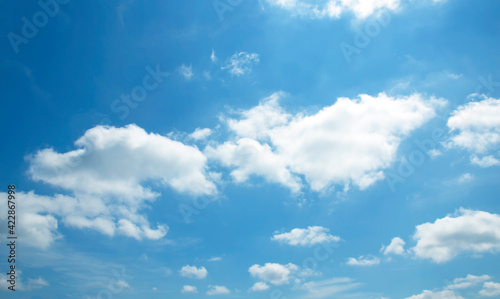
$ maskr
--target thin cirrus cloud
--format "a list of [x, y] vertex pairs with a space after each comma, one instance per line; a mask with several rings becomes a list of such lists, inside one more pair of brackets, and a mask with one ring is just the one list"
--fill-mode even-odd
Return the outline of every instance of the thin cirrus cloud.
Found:
[[450, 131], [450, 136], [447, 146], [460, 148], [468, 150], [471, 154], [471, 162], [481, 167], [499, 166], [500, 164], [498, 151], [500, 146], [500, 118], [497, 116], [500, 115], [500, 99], [490, 98], [481, 95], [482, 101], [470, 102], [457, 108], [452, 114], [448, 120], [447, 125]]
[[500, 249], [500, 215], [481, 211], [470, 210], [461, 208], [456, 213], [437, 220], [433, 223], [425, 223], [417, 226], [413, 239], [418, 242], [412, 250], [417, 258], [430, 259], [437, 263], [443, 263], [449, 261], [462, 253], [471, 253], [475, 254], [492, 253], [497, 253]]
[[336, 242], [340, 241], [340, 237], [336, 236], [330, 235], [328, 229], [320, 226], [313, 226], [306, 229], [302, 229], [296, 228], [286, 233], [276, 234], [272, 236], [271, 240], [276, 241], [287, 244], [293, 246], [310, 246], [323, 243]]
[[234, 138], [220, 145], [210, 145], [205, 150], [207, 156], [218, 161], [224, 166], [232, 168], [231, 176], [237, 182], [245, 181], [253, 175], [264, 177], [269, 181], [283, 185], [295, 192], [303, 185], [299, 176], [303, 176], [313, 191], [322, 191], [338, 184], [343, 185], [354, 184], [363, 190], [384, 178], [384, 170], [394, 163], [399, 145], [412, 132], [437, 115], [435, 111], [445, 105], [445, 100], [415, 94], [408, 96], [391, 97], [382, 92], [376, 96], [360, 95], [358, 99], [340, 98], [332, 105], [325, 107], [315, 114], [307, 115], [300, 113], [293, 115], [285, 112], [277, 103], [285, 94], [281, 92], [274, 94], [255, 107], [239, 113], [240, 118], [222, 118], [226, 123], [230, 132], [235, 134]]

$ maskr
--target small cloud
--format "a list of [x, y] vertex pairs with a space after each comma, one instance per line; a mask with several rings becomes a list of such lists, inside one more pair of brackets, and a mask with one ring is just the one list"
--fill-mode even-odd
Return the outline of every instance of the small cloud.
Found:
[[202, 279], [206, 278], [207, 274], [208, 274], [207, 270], [203, 267], [198, 268], [195, 266], [191, 266], [187, 265], [183, 267], [182, 267], [179, 273], [181, 276], [191, 278]]
[[196, 286], [184, 285], [182, 289], [181, 288], [181, 293], [191, 293], [195, 294], [198, 293], [197, 287]]
[[237, 76], [240, 76], [245, 74], [251, 72], [251, 65], [254, 64], [259, 63], [259, 55], [255, 53], [240, 52], [232, 55], [228, 60], [225, 66], [221, 67], [221, 69], [228, 69], [230, 74]]
[[200, 129], [202, 128], [196, 128], [195, 131], [188, 136], [190, 138], [196, 140], [196, 141], [205, 139], [212, 134], [212, 130], [208, 128]]
[[336, 242], [340, 241], [340, 237], [328, 234], [329, 230], [326, 228], [319, 226], [313, 226], [306, 229], [301, 229], [297, 228], [293, 229], [289, 232], [280, 234], [275, 234], [270, 240], [286, 243], [293, 246], [310, 246], [323, 243]]
[[252, 286], [251, 290], [255, 292], [265, 291], [269, 289], [270, 287], [266, 283], [262, 282], [257, 282]]
[[193, 76], [192, 68], [191, 64], [190, 66], [187, 66], [183, 64], [179, 67], [179, 72], [186, 80], [190, 80]]
[[372, 266], [380, 264], [380, 259], [376, 257], [369, 257], [361, 256], [357, 259], [352, 257], [348, 259], [347, 264], [353, 266]]
[[220, 286], [214, 285], [215, 286], [210, 285], [209, 288], [209, 290], [205, 293], [208, 295], [222, 295], [229, 294], [232, 292], [224, 286]]
[[217, 61], [217, 57], [216, 57], [214, 49], [212, 49], [212, 52], [210, 58], [213, 63], [215, 63]]
[[405, 253], [404, 245], [406, 244], [405, 241], [398, 237], [396, 237], [391, 240], [391, 243], [387, 246], [382, 246], [381, 251], [382, 251], [384, 255], [394, 254], [397, 255], [401, 255]]
[[473, 175], [469, 173], [466, 173], [462, 175], [458, 178], [458, 182], [461, 184], [467, 183], [471, 182], [474, 178], [474, 176]]
[[222, 257], [213, 257], [207, 260], [210, 262], [214, 262], [221, 261], [222, 259]]

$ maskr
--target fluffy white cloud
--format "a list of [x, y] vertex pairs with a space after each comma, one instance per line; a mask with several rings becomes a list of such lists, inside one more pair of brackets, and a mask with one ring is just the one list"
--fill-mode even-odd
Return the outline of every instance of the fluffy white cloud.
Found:
[[185, 145], [161, 135], [149, 133], [134, 124], [121, 128], [98, 126], [87, 131], [75, 144], [79, 149], [64, 153], [58, 153], [51, 149], [41, 150], [29, 157], [30, 166], [29, 173], [35, 181], [42, 181], [69, 190], [76, 192], [100, 195], [115, 195], [127, 200], [140, 198], [152, 199], [159, 195], [151, 191], [149, 187], [141, 186], [142, 182], [153, 180], [168, 186], [179, 192], [195, 195], [203, 195], [212, 194], [216, 191], [216, 187], [206, 176], [206, 158], [197, 148]]
[[252, 286], [251, 290], [255, 292], [264, 291], [268, 290], [270, 287], [266, 283], [262, 282], [257, 282]]
[[491, 279], [491, 277], [487, 275], [477, 276], [468, 274], [467, 277], [454, 279], [453, 283], [445, 287], [448, 289], [462, 289], [469, 288], [476, 285], [489, 280]]
[[259, 55], [255, 53], [240, 52], [232, 55], [227, 61], [225, 66], [221, 67], [221, 69], [228, 69], [229, 73], [235, 76], [240, 76], [251, 72], [251, 65], [259, 63]]
[[436, 291], [437, 292], [426, 290], [425, 290], [420, 294], [405, 298], [408, 299], [466, 299], [463, 297], [458, 295], [454, 292], [450, 290]]
[[197, 268], [196, 266], [185, 265], [187, 266], [183, 266], [179, 272], [180, 276], [191, 278], [202, 279], [206, 278], [206, 277], [208, 273], [205, 267], [201, 267]]
[[57, 231], [58, 219], [65, 225], [76, 228], [94, 230], [112, 237], [116, 233], [138, 239], [159, 239], [166, 235], [169, 227], [161, 224], [152, 229], [146, 217], [140, 211], [147, 206], [147, 203], [156, 199], [161, 195], [148, 187], [151, 182], [170, 187], [176, 191], [194, 196], [216, 194], [216, 188], [206, 171], [207, 158], [198, 149], [156, 134], [149, 134], [134, 124], [121, 128], [98, 126], [87, 131], [75, 144], [78, 149], [64, 153], [59, 153], [50, 148], [41, 150], [28, 157], [30, 165], [28, 172], [33, 180], [44, 182], [69, 191], [71, 195], [40, 196], [31, 192], [22, 194], [23, 198], [24, 228], [21, 223], [20, 229], [24, 230], [26, 242], [41, 248], [48, 248], [59, 236]]
[[211, 286], [210, 284], [209, 289], [206, 293], [208, 295], [224, 295], [229, 294], [231, 293], [229, 289], [224, 286], [212, 285]]
[[358, 259], [351, 257], [348, 259], [347, 264], [353, 266], [372, 266], [380, 264], [380, 259], [376, 257], [372, 256], [368, 257], [362, 256], [361, 255]]
[[243, 138], [233, 142], [227, 142], [215, 148], [208, 146], [205, 150], [205, 154], [210, 158], [218, 161], [225, 167], [237, 168], [231, 171], [231, 176], [235, 182], [240, 183], [247, 181], [252, 175], [264, 177], [268, 182], [278, 183], [290, 189], [294, 192], [298, 192], [301, 188], [301, 184], [300, 179], [290, 173], [284, 158], [274, 153], [268, 144], [262, 144], [255, 140], [248, 138]]
[[447, 262], [463, 252], [479, 253], [494, 252], [500, 250], [500, 215], [490, 213], [482, 211], [477, 211], [461, 209], [453, 215], [449, 215], [442, 219], [438, 219], [433, 223], [425, 223], [417, 226], [416, 231], [413, 237], [417, 242], [416, 246], [412, 249], [417, 257], [425, 259], [431, 259], [437, 263]]
[[263, 281], [268, 282], [275, 285], [279, 285], [288, 284], [292, 277], [294, 272], [298, 271], [300, 269], [295, 265], [290, 263], [286, 265], [283, 265], [275, 263], [267, 263], [263, 266], [256, 264], [249, 268], [249, 272], [252, 276], [257, 278]]
[[340, 239], [340, 237], [328, 234], [329, 230], [326, 228], [319, 226], [311, 226], [306, 229], [302, 229], [296, 228], [286, 233], [276, 234], [272, 236], [271, 240], [285, 243], [289, 245], [296, 246], [311, 246], [316, 244], [332, 242], [338, 242]]
[[481, 295], [487, 297], [500, 296], [500, 283], [490, 282], [485, 282], [483, 285], [483, 289], [479, 292], [480, 294]]
[[198, 293], [197, 287], [196, 286], [184, 285], [182, 289], [181, 288], [181, 293]]
[[230, 130], [234, 132], [239, 137], [246, 137], [259, 140], [267, 138], [271, 129], [278, 126], [287, 124], [292, 117], [292, 115], [285, 112], [283, 108], [279, 105], [279, 101], [285, 96], [285, 93], [280, 91], [272, 94], [272, 95], [264, 99], [256, 106], [248, 110], [240, 111], [239, 114], [239, 119], [227, 119], [227, 124]]
[[447, 123], [451, 136], [448, 143], [448, 147], [457, 147], [466, 149], [473, 153], [471, 159], [473, 164], [486, 167], [500, 164], [497, 158], [493, 156], [477, 157], [477, 155], [484, 155], [493, 150], [498, 150], [500, 143], [500, 118], [497, 116], [500, 115], [500, 99], [487, 98], [483, 95], [483, 100], [476, 102], [471, 102], [465, 105], [460, 106], [453, 112]]
[[200, 129], [202, 128], [197, 128], [194, 132], [189, 135], [188, 137], [194, 140], [202, 140], [207, 138], [208, 137], [212, 134], [212, 130], [208, 128]]
[[302, 114], [291, 116], [283, 111], [277, 104], [277, 99], [281, 96], [276, 94], [256, 107], [241, 113], [242, 117], [239, 121], [232, 119], [228, 121], [229, 128], [238, 135], [236, 141], [229, 141], [217, 148], [207, 147], [207, 154], [219, 160], [224, 165], [234, 167], [233, 176], [245, 181], [250, 174], [260, 175], [273, 182], [277, 182], [296, 191], [300, 183], [295, 175], [303, 175], [314, 191], [322, 191], [336, 184], [347, 185], [352, 183], [363, 189], [384, 178], [383, 170], [389, 167], [395, 160], [399, 144], [414, 130], [436, 115], [435, 110], [446, 102], [433, 98], [427, 99], [418, 94], [405, 97], [390, 97], [382, 93], [377, 96], [361, 95], [359, 99], [339, 98], [335, 104], [324, 108], [317, 113], [309, 116]]
[[398, 237], [396, 237], [391, 240], [391, 243], [387, 246], [382, 246], [381, 251], [382, 251], [384, 255], [394, 254], [397, 255], [401, 255], [405, 253], [404, 245], [405, 247], [405, 241]]
[[347, 11], [354, 13], [356, 17], [362, 19], [377, 13], [384, 9], [394, 11], [400, 7], [401, 0], [319, 0], [267, 0], [270, 4], [280, 7], [289, 11], [294, 15], [305, 16], [313, 18], [322, 18], [326, 17], [333, 18], [339, 18], [341, 14]]

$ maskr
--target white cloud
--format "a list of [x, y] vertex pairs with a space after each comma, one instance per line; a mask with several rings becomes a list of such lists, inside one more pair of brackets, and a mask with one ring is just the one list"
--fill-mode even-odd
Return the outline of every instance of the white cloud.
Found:
[[476, 285], [491, 279], [491, 277], [487, 275], [477, 276], [469, 274], [467, 277], [454, 279], [453, 283], [445, 287], [448, 289], [462, 289], [469, 288]]
[[213, 285], [215, 286], [210, 285], [209, 288], [209, 290], [205, 293], [208, 295], [222, 295], [229, 294], [231, 293], [229, 289], [224, 286]]
[[230, 130], [234, 132], [239, 137], [246, 137], [259, 140], [269, 137], [270, 130], [278, 126], [287, 124], [291, 118], [292, 115], [285, 112], [283, 108], [279, 104], [279, 102], [286, 94], [280, 91], [272, 94], [272, 95], [264, 99], [256, 106], [248, 110], [239, 111], [240, 119], [227, 119], [227, 124]]
[[458, 178], [458, 182], [461, 184], [467, 183], [471, 182], [474, 178], [474, 176], [473, 175], [469, 173], [466, 173], [462, 175]]
[[181, 288], [181, 293], [194, 293], [194, 294], [198, 293], [197, 287], [196, 286], [184, 285], [182, 289]]
[[260, 176], [273, 183], [278, 183], [290, 189], [294, 192], [298, 192], [301, 188], [301, 183], [299, 178], [291, 174], [287, 167], [286, 162], [282, 157], [274, 153], [268, 144], [262, 144], [255, 140], [248, 138], [243, 138], [233, 142], [227, 142], [215, 148], [208, 146], [205, 150], [205, 154], [210, 158], [218, 161], [225, 167], [237, 168], [231, 171], [231, 176], [235, 182], [240, 183], [247, 181], [253, 175]]
[[251, 72], [251, 65], [254, 64], [259, 63], [259, 55], [255, 53], [240, 52], [232, 55], [227, 61], [225, 66], [221, 67], [221, 69], [228, 69], [230, 74], [236, 76], [240, 76]]
[[363, 95], [358, 99], [339, 98], [335, 104], [324, 108], [317, 113], [309, 116], [302, 114], [291, 116], [283, 111], [278, 105], [279, 94], [275, 94], [268, 100], [249, 110], [241, 113], [241, 120], [228, 120], [229, 128], [237, 134], [237, 140], [225, 142], [219, 149], [208, 148], [208, 153], [219, 160], [224, 165], [234, 167], [233, 176], [240, 180], [246, 180], [250, 174], [260, 175], [273, 182], [277, 182], [296, 191], [300, 181], [295, 174], [304, 176], [314, 191], [323, 191], [336, 184], [347, 185], [352, 183], [363, 189], [384, 178], [383, 170], [391, 166], [395, 159], [399, 145], [412, 131], [421, 126], [436, 115], [435, 110], [443, 105], [445, 101], [432, 98], [427, 99], [417, 94], [405, 97], [390, 97], [382, 93], [375, 97]]
[[417, 245], [412, 249], [417, 257], [425, 259], [431, 259], [437, 263], [441, 263], [451, 260], [462, 252], [479, 253], [495, 252], [500, 250], [500, 215], [479, 211], [468, 210], [462, 208], [453, 215], [449, 215], [442, 219], [438, 219], [433, 223], [425, 223], [417, 226], [413, 238], [417, 241]]
[[122, 280], [117, 280], [119, 281], [115, 281], [117, 282], [115, 283], [117, 287], [122, 288], [130, 288], [130, 285], [126, 282]]
[[210, 58], [213, 63], [215, 63], [217, 60], [217, 58], [215, 54], [215, 50], [213, 48], [211, 54]]
[[466, 299], [461, 296], [458, 295], [454, 292], [450, 290], [436, 291], [437, 292], [426, 290], [425, 290], [420, 294], [405, 298], [408, 299]]
[[290, 263], [286, 265], [283, 265], [275, 263], [267, 263], [263, 266], [256, 264], [249, 268], [249, 272], [252, 276], [257, 278], [265, 282], [268, 282], [275, 285], [279, 285], [288, 284], [293, 275], [294, 272], [298, 271], [299, 268], [295, 265]]
[[351, 257], [348, 259], [347, 264], [353, 266], [372, 266], [380, 264], [380, 259], [376, 257], [370, 256], [371, 257], [360, 256], [358, 259]]
[[179, 272], [181, 276], [191, 278], [202, 279], [206, 278], [206, 277], [208, 273], [205, 267], [202, 267], [198, 268], [195, 266], [185, 265], [187, 266], [183, 266]]
[[451, 115], [447, 123], [451, 136], [447, 144], [450, 147], [464, 148], [472, 153], [471, 162], [482, 167], [486, 167], [500, 164], [497, 158], [493, 156], [477, 157], [479, 155], [484, 155], [494, 150], [498, 150], [500, 143], [500, 118], [497, 116], [500, 115], [500, 99], [489, 98], [482, 96], [483, 100], [476, 102], [470, 102], [457, 108]]
[[485, 168], [493, 166], [499, 166], [500, 164], [500, 160], [491, 155], [482, 157], [480, 158], [475, 155], [472, 155], [471, 158], [471, 163], [478, 166]]
[[203, 140], [210, 136], [212, 134], [212, 130], [208, 128], [202, 128], [204, 129], [198, 128], [196, 128], [194, 132], [187, 136], [190, 138], [194, 140]]
[[266, 283], [262, 282], [257, 282], [252, 286], [251, 290], [255, 292], [265, 291], [269, 289], [270, 287]]
[[197, 148], [185, 145], [161, 135], [149, 133], [134, 124], [121, 128], [98, 126], [87, 131], [75, 144], [79, 149], [64, 153], [58, 153], [51, 149], [44, 149], [29, 157], [30, 166], [29, 173], [35, 181], [42, 181], [72, 191], [82, 193], [90, 193], [98, 195], [113, 195], [121, 197], [125, 200], [141, 198], [146, 199], [152, 199], [159, 196], [147, 187], [142, 186], [141, 182], [153, 180], [168, 186], [179, 192], [194, 195], [204, 195], [213, 194], [216, 189], [215, 185], [208, 180], [205, 172], [206, 164], [206, 158]]
[[318, 281], [314, 281], [305, 283], [298, 288], [302, 290], [307, 291], [307, 293], [305, 296], [301, 296], [301, 298], [337, 298], [339, 294], [358, 287], [361, 285], [355, 282], [349, 278], [332, 278], [326, 280]]
[[385, 10], [395, 11], [399, 9], [402, 0], [318, 0], [266, 0], [272, 5], [280, 7], [289, 11], [294, 15], [305, 16], [313, 18], [339, 18], [344, 12], [352, 12], [357, 18], [362, 19]]
[[212, 175], [206, 173], [207, 158], [198, 149], [156, 134], [149, 134], [134, 124], [121, 128], [99, 126], [89, 130], [75, 142], [77, 149], [64, 153], [59, 153], [50, 148], [41, 150], [28, 157], [30, 166], [28, 172], [33, 180], [44, 182], [69, 191], [71, 195], [40, 196], [31, 192], [23, 194], [23, 198], [24, 228], [26, 242], [41, 248], [46, 248], [61, 236], [57, 232], [59, 217], [64, 225], [81, 229], [91, 229], [111, 237], [117, 233], [140, 240], [145, 238], [155, 240], [164, 237], [169, 229], [166, 225], [158, 224], [156, 228], [151, 228], [147, 218], [139, 212], [147, 206], [147, 202], [155, 200], [161, 195], [152, 190], [149, 184], [168, 186], [178, 192], [195, 196], [216, 194], [216, 185], [208, 178]]
[[483, 289], [478, 293], [481, 295], [487, 297], [500, 296], [500, 283], [490, 282], [485, 282], [483, 285]]
[[405, 253], [405, 251], [404, 247], [406, 243], [405, 241], [398, 237], [396, 237], [392, 239], [390, 244], [386, 247], [387, 246], [384, 246], [380, 249], [382, 250], [384, 255], [394, 254], [397, 255], [401, 255]]
[[335, 242], [341, 241], [339, 237], [328, 234], [329, 230], [326, 228], [319, 226], [311, 226], [306, 229], [301, 229], [297, 228], [293, 229], [289, 232], [280, 234], [276, 234], [272, 236], [271, 240], [285, 243], [289, 245], [296, 246], [310, 246], [322, 243]]
[[179, 72], [185, 79], [189, 80], [193, 77], [192, 66], [187, 66], [183, 64], [179, 67]]
[[222, 257], [213, 257], [207, 260], [210, 262], [214, 262], [221, 261], [222, 259]]

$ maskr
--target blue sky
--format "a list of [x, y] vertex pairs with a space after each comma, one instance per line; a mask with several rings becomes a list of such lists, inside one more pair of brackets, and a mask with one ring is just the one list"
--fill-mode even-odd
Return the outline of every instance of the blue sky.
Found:
[[[275, 298], [500, 298], [500, 216], [498, 179], [500, 163], [500, 22], [498, 1], [322, 0], [295, 0], [135, 1], [44, 1], [28, 3], [2, 3], [1, 85], [3, 92], [1, 179], [1, 198], [7, 200], [7, 184], [17, 185], [17, 292], [7, 290], [7, 248], [0, 250], [0, 297], [13, 298]], [[0, 204], [1, 242], [7, 241], [7, 206]]]

